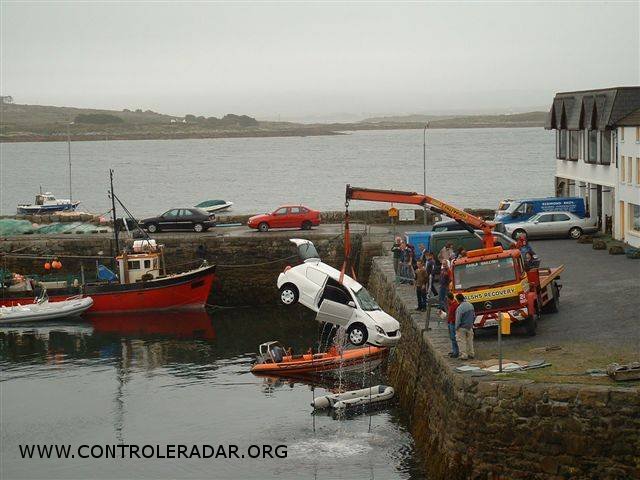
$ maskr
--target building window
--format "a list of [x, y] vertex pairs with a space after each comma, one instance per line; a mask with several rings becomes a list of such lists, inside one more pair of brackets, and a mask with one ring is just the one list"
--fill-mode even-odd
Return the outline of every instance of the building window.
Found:
[[588, 135], [588, 152], [587, 156], [586, 163], [597, 163], [597, 142], [598, 130], [589, 130]]
[[626, 165], [625, 156], [621, 156], [620, 169], [620, 181], [623, 182], [624, 182], [626, 177], [625, 173], [625, 169]]
[[637, 157], [636, 160], [636, 184], [640, 185], [640, 157]]
[[579, 131], [569, 131], [569, 159], [573, 160], [577, 160], [579, 157]]
[[624, 142], [624, 132], [625, 128], [624, 127], [620, 127], [620, 141], [623, 142]]
[[640, 233], [640, 206], [635, 204], [629, 203], [629, 205], [630, 229], [637, 233]]
[[640, 127], [636, 127], [636, 142], [640, 142]]
[[633, 165], [632, 160], [633, 160], [631, 156], [629, 156], [628, 158], [627, 156], [628, 164], [627, 177], [627, 181], [628, 183], [632, 183], [633, 177]]
[[606, 130], [601, 133], [601, 146], [600, 163], [608, 166], [611, 162], [611, 130]]
[[579, 147], [579, 151], [578, 156], [579, 154], [579, 159], [583, 159], [584, 157], [584, 153], [583, 155], [584, 149], [584, 133], [583, 131], [579, 131], [579, 141], [578, 139]]
[[567, 159], [567, 130], [559, 130], [557, 133], [557, 159]]

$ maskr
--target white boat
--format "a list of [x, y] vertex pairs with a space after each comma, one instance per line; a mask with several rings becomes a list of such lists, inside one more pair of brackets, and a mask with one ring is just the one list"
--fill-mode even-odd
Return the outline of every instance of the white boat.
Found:
[[372, 386], [372, 387], [336, 394], [332, 394], [315, 398], [311, 405], [316, 409], [321, 409], [332, 408], [335, 410], [343, 410], [351, 407], [360, 406], [366, 406], [387, 401], [393, 398], [395, 392], [391, 386], [381, 385]]
[[209, 200], [202, 202], [194, 207], [199, 208], [211, 213], [224, 211], [228, 209], [233, 206], [233, 202], [222, 200]]
[[74, 202], [69, 199], [58, 199], [50, 192], [41, 193], [36, 195], [34, 204], [22, 204], [17, 206], [17, 214], [35, 214], [52, 213], [68, 211], [75, 211], [80, 202]]
[[71, 297], [66, 300], [50, 302], [45, 295], [32, 304], [11, 306], [10, 307], [0, 306], [0, 324], [9, 324], [40, 321], [48, 321], [80, 315], [87, 310], [93, 305], [93, 299], [90, 297]]

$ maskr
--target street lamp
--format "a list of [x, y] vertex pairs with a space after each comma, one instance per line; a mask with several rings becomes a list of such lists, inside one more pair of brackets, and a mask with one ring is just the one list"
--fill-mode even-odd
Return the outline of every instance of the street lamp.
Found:
[[73, 123], [75, 122], [71, 122], [67, 123], [67, 132], [68, 154], [69, 176], [69, 197], [70, 203], [72, 200], [72, 177], [71, 172], [72, 174], [71, 165], [72, 167], [71, 160], [71, 149], [70, 130], [70, 126], [75, 124]]
[[[426, 187], [426, 132], [428, 128], [428, 121], [423, 130], [423, 194], [425, 195], [427, 194]], [[424, 225], [427, 225], [427, 209], [426, 204], [422, 207], [424, 208], [423, 217], [424, 221]]]

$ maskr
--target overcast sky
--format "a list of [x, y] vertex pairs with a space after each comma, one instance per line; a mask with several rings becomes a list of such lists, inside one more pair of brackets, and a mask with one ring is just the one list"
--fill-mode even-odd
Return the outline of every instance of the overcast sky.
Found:
[[16, 103], [107, 108], [140, 108], [175, 114], [220, 115], [231, 112], [266, 118], [298, 119], [359, 117], [374, 114], [424, 113], [448, 111], [517, 111], [549, 105], [555, 91], [640, 84], [640, 2], [432, 3], [223, 3], [11, 2], [1, 1], [1, 94], [13, 96]]

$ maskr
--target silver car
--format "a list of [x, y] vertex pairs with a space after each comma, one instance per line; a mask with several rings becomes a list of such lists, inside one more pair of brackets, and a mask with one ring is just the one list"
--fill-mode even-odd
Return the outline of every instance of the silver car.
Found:
[[505, 226], [507, 232], [511, 237], [515, 239], [522, 234], [526, 234], [528, 238], [543, 237], [570, 237], [574, 239], [579, 239], [584, 233], [593, 233], [597, 231], [596, 219], [585, 218], [581, 218], [570, 212], [562, 211], [538, 213], [526, 221], [507, 224]]

